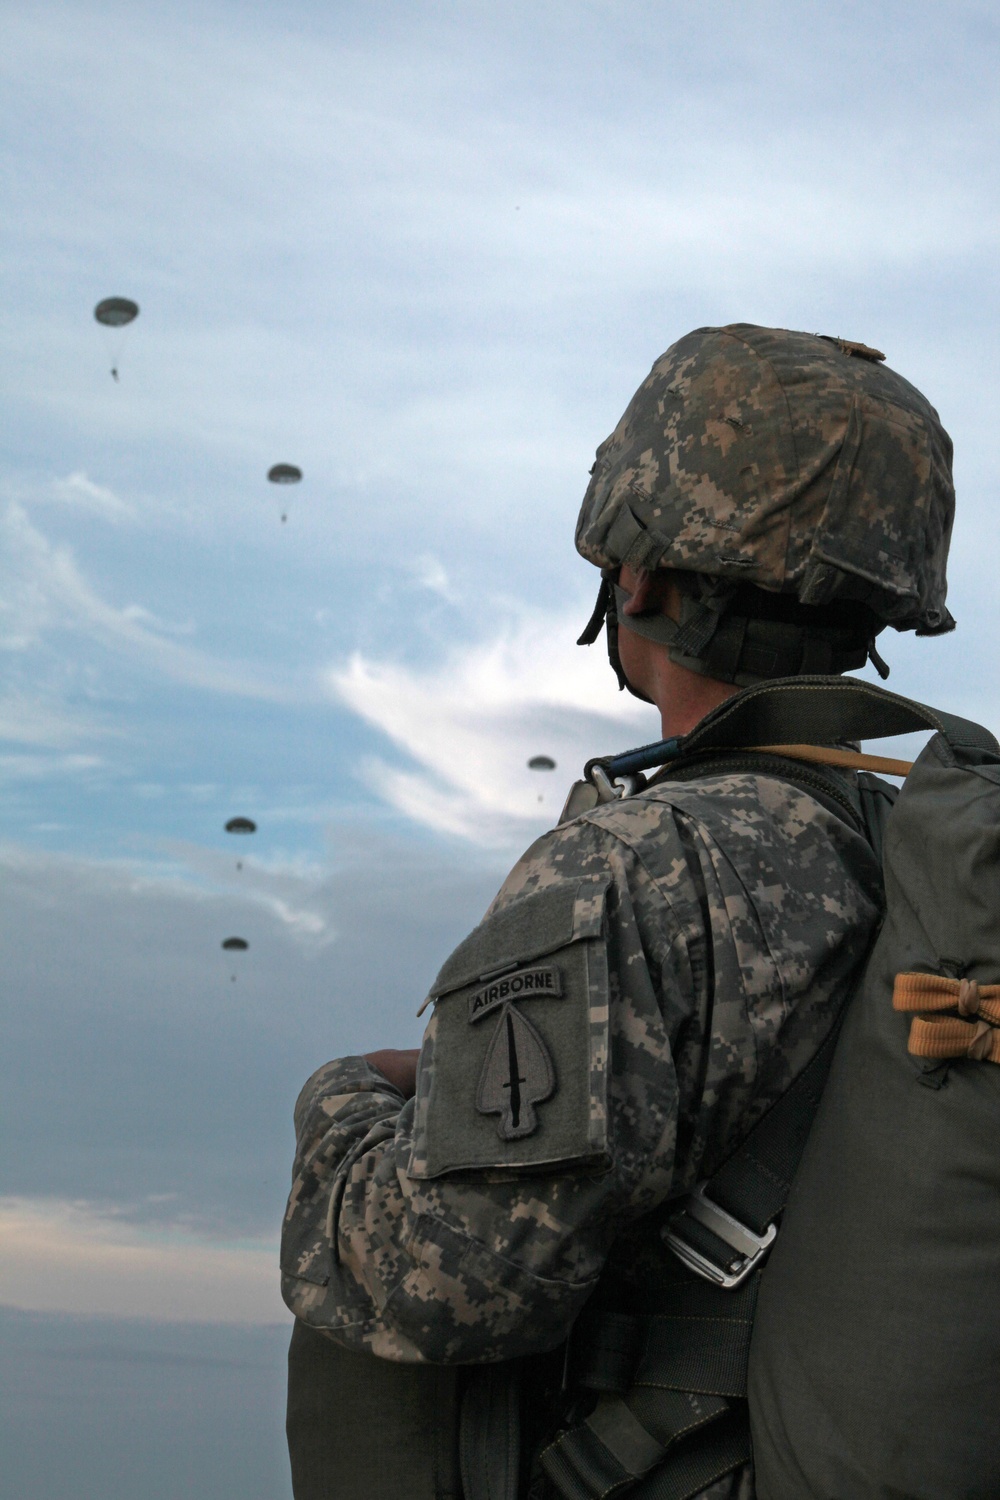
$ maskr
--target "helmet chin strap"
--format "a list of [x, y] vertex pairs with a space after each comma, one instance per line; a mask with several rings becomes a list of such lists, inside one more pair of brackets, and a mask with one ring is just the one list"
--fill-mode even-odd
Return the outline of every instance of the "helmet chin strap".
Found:
[[681, 620], [677, 620], [657, 609], [635, 614], [625, 614], [625, 607], [631, 596], [614, 580], [612, 604], [608, 607], [607, 618], [609, 657], [614, 668], [617, 659], [619, 681], [635, 696], [647, 702], [654, 701], [629, 682], [621, 665], [618, 644], [618, 629], [623, 628], [668, 648], [671, 659], [708, 676], [714, 675], [700, 659], [715, 636], [732, 589], [726, 585], [708, 592], [701, 599], [681, 594]]
[[722, 682], [746, 686], [778, 677], [812, 673], [835, 675], [862, 667], [870, 656], [881, 676], [889, 673], [874, 648], [874, 629], [867, 640], [854, 629], [826, 625], [815, 627], [735, 609], [727, 613], [735, 591], [730, 583], [705, 579], [699, 596], [682, 592], [680, 621], [655, 610], [624, 616], [625, 607], [631, 596], [617, 583], [618, 569], [602, 571], [602, 580], [595, 608], [577, 644], [593, 644], [605, 624], [609, 659], [621, 688], [645, 702], [653, 701], [627, 679], [618, 650], [618, 624], [668, 649], [671, 660], [689, 670]]
[[651, 705], [654, 701], [629, 681], [622, 665], [618, 648], [618, 599], [626, 600], [629, 596], [615, 584], [618, 570], [602, 570], [602, 579], [594, 609], [588, 622], [577, 642], [578, 646], [594, 644], [602, 628], [606, 626], [608, 658], [619, 684], [619, 690], [628, 690], [633, 696]]
[[721, 618], [732, 591], [727, 587], [697, 600], [681, 593], [681, 621], [676, 620], [658, 610], [626, 615], [625, 607], [631, 596], [617, 582], [613, 584], [617, 619], [627, 621], [625, 628], [657, 643], [671, 647], [671, 655], [698, 657], [705, 651], [718, 629]]

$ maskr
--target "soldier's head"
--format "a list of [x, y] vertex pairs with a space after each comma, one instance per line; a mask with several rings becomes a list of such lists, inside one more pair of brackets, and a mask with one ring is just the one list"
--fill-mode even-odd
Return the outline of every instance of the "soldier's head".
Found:
[[721, 683], [738, 686], [805, 673], [841, 673], [873, 660], [882, 675], [889, 675], [874, 645], [885, 626], [937, 635], [955, 627], [946, 605], [945, 569], [954, 509], [950, 440], [928, 400], [866, 346], [817, 335], [736, 324], [695, 330], [658, 359], [609, 438], [600, 446], [577, 526], [576, 548], [603, 571], [598, 604], [580, 643], [590, 644], [607, 621], [609, 654], [622, 686], [649, 696], [627, 679], [618, 650], [619, 625], [665, 649], [673, 663]]

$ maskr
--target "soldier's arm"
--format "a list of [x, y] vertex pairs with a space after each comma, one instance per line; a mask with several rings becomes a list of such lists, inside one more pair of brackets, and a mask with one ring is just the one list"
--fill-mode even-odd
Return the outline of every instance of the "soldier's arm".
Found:
[[678, 1096], [670, 1038], [696, 1004], [688, 948], [661, 881], [652, 879], [631, 847], [600, 826], [582, 821], [545, 836], [515, 868], [483, 923], [445, 966], [421, 1054], [416, 1098], [407, 1102], [384, 1074], [360, 1057], [328, 1064], [305, 1085], [296, 1113], [298, 1149], [283, 1250], [284, 1296], [297, 1315], [350, 1344], [393, 1358], [442, 1362], [486, 1361], [544, 1349], [559, 1343], [589, 1295], [622, 1221], [654, 1206], [671, 1190]]

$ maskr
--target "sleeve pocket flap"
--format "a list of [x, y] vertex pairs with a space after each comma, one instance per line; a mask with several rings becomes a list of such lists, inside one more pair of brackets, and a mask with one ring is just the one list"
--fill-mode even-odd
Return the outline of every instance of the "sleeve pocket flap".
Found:
[[602, 936], [604, 915], [604, 898], [610, 876], [603, 874], [565, 882], [514, 900], [511, 904], [486, 918], [456, 949], [442, 967], [428, 994], [433, 999], [517, 964], [521, 964], [583, 939]]

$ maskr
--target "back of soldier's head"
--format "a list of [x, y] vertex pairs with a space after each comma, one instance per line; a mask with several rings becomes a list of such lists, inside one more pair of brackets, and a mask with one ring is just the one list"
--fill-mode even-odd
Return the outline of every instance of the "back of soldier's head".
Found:
[[594, 619], [581, 639], [594, 640], [607, 608], [613, 663], [617, 574], [620, 567], [674, 570], [684, 599], [679, 621], [629, 617], [628, 626], [663, 642], [674, 660], [706, 675], [741, 684], [806, 672], [840, 672], [863, 665], [869, 653], [886, 676], [873, 645], [885, 625], [926, 635], [955, 627], [947, 608], [945, 569], [954, 509], [950, 440], [928, 400], [866, 346], [800, 332], [736, 324], [693, 331], [661, 355], [598, 453], [575, 533], [579, 552], [602, 569], [604, 584]]

